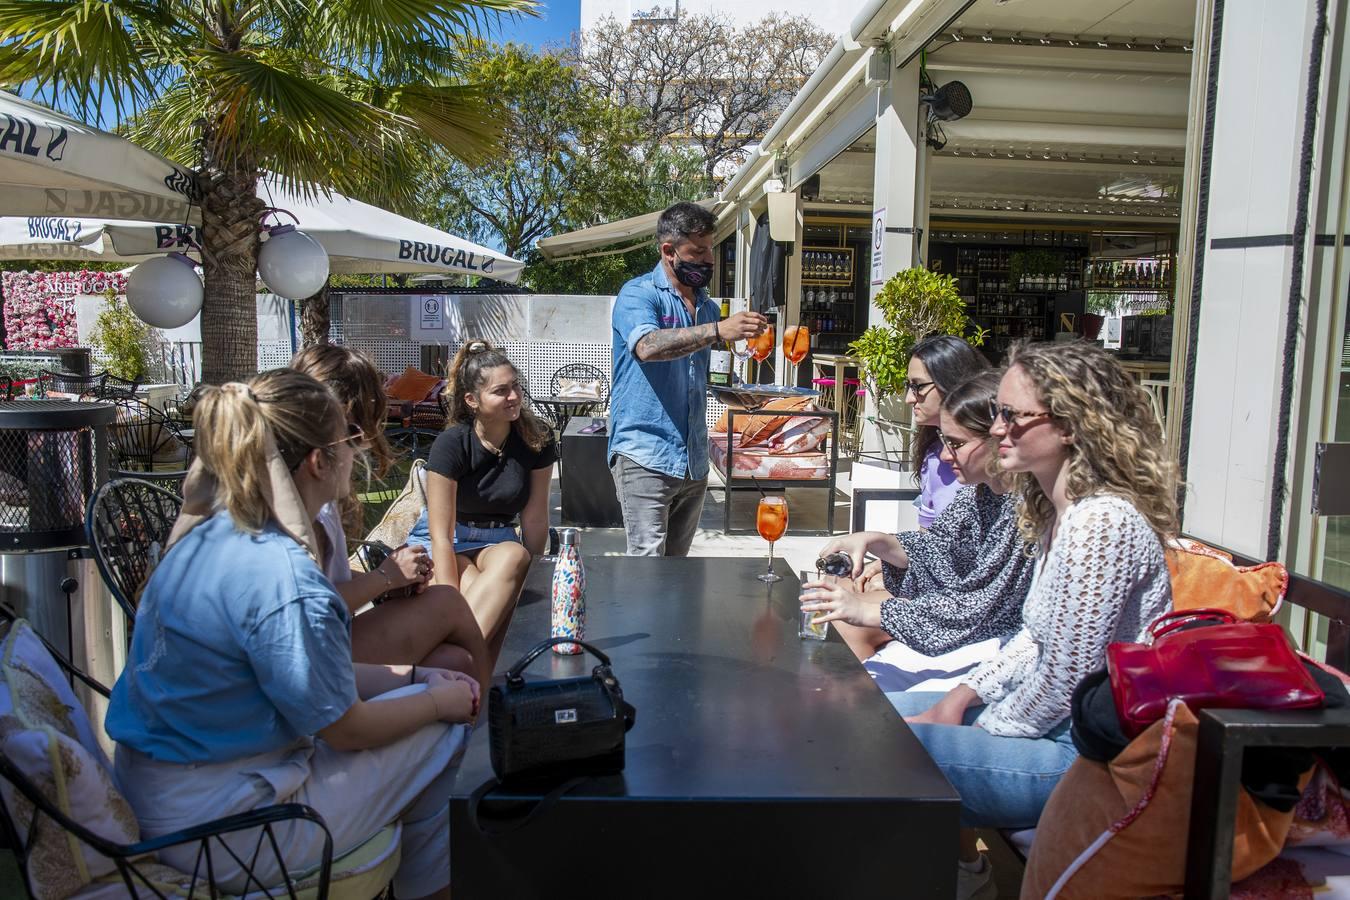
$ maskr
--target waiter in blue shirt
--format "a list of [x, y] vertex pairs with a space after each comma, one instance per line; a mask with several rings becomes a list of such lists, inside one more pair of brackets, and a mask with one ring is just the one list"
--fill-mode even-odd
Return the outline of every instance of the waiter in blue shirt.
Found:
[[741, 312], [719, 322], [720, 307], [709, 299], [706, 287], [712, 278], [715, 216], [695, 203], [679, 202], [666, 209], [658, 219], [656, 238], [662, 258], [653, 271], [629, 281], [620, 291], [612, 312], [613, 370], [608, 456], [625, 522], [629, 556], [687, 556], [703, 507], [709, 463], [706, 396], [710, 349], [714, 343], [754, 338], [767, 327], [767, 318], [756, 312]]

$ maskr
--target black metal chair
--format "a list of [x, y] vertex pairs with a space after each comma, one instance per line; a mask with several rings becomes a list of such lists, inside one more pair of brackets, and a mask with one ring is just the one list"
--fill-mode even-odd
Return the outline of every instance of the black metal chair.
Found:
[[178, 464], [175, 468], [185, 467], [192, 454], [191, 442], [185, 437], [178, 423], [168, 418], [163, 412], [136, 398], [116, 397], [107, 401], [118, 408], [114, 424], [109, 427], [109, 442], [113, 468], [127, 470], [153, 471], [157, 459], [168, 459]]
[[96, 399], [105, 400], [117, 398], [134, 398], [140, 385], [139, 379], [135, 380], [124, 379], [109, 373], [105, 372], [103, 386], [95, 393]]
[[113, 596], [131, 623], [135, 620], [138, 592], [158, 561], [183, 502], [179, 495], [141, 478], [120, 478], [101, 485], [89, 501], [86, 516], [86, 535], [99, 571]]
[[[332, 879], [333, 855], [332, 837], [322, 817], [312, 808], [296, 803], [278, 804], [208, 821], [167, 835], [123, 845], [108, 840], [67, 816], [47, 795], [52, 791], [35, 782], [0, 748], [0, 777], [9, 782], [24, 800], [11, 806], [0, 795], [0, 831], [17, 859], [29, 896], [36, 896], [30, 876], [36, 841], [53, 827], [68, 833], [111, 861], [131, 897], [152, 897], [167, 900], [172, 897], [219, 896], [221, 891], [215, 880], [215, 860], [232, 859], [246, 874], [246, 891], [259, 890], [265, 897], [287, 897], [298, 900], [301, 895], [327, 898]], [[308, 821], [324, 833], [324, 845], [318, 870], [298, 878], [291, 876], [283, 886], [263, 884], [255, 875], [260, 863], [274, 862], [287, 871], [273, 825], [296, 820]], [[164, 871], [155, 865], [155, 854], [169, 847], [197, 844], [196, 866], [192, 873], [183, 873], [182, 884], [164, 885]], [[61, 669], [107, 700], [109, 689], [73, 665], [41, 635], [37, 635]], [[226, 835], [259, 828], [251, 853], [242, 854], [225, 842]], [[18, 617], [7, 607], [0, 605], [0, 619], [12, 624]]]
[[44, 396], [50, 391], [70, 395], [77, 398], [98, 397], [103, 390], [107, 376], [106, 372], [90, 375], [82, 375], [74, 373], [40, 370], [38, 377], [40, 394]]
[[608, 376], [598, 367], [583, 363], [574, 363], [563, 366], [554, 373], [550, 382], [550, 391], [552, 396], [559, 396], [563, 388], [564, 379], [579, 382], [593, 381], [597, 383], [599, 395], [591, 414], [602, 414], [608, 407], [610, 385]]

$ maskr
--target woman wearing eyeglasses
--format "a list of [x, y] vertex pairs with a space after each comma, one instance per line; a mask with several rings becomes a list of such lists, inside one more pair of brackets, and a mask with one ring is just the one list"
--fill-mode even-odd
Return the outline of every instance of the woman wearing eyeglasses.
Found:
[[[1163, 449], [1161, 432], [1145, 394], [1110, 355], [1095, 345], [1079, 342], [1014, 346], [992, 410], [1001, 466], [1014, 478], [1021, 497], [1017, 524], [1026, 548], [1037, 562], [1023, 611], [1024, 626], [993, 661], [973, 671], [948, 693], [897, 693], [887, 694], [962, 797], [962, 824], [966, 827], [1026, 828], [1034, 826], [1055, 784], [1078, 755], [1069, 736], [1071, 694], [1081, 678], [1105, 666], [1105, 649], [1113, 641], [1142, 641], [1151, 622], [1171, 607], [1171, 588], [1162, 546], [1176, 531], [1176, 472]], [[963, 831], [958, 897], [993, 896], [989, 863], [977, 853], [974, 831]]]
[[904, 400], [911, 408], [914, 424], [919, 427], [910, 458], [918, 461], [914, 476], [921, 489], [917, 502], [919, 527], [928, 528], [961, 488], [951, 465], [941, 459], [939, 439], [940, 412], [944, 397], [961, 384], [989, 367], [987, 360], [960, 337], [939, 335], [926, 338], [916, 344], [908, 361]]
[[[347, 603], [353, 617], [351, 631], [354, 660], [363, 663], [404, 664], [451, 669], [476, 675], [486, 688], [495, 663], [466, 600], [457, 590], [445, 586], [429, 590], [433, 566], [426, 547], [412, 542], [396, 549], [372, 571], [354, 574], [348, 562], [347, 530], [359, 537], [365, 516], [353, 482], [344, 496], [323, 506], [315, 520], [322, 568]], [[380, 371], [366, 354], [348, 347], [328, 344], [306, 348], [292, 358], [290, 367], [314, 378], [332, 390], [342, 407], [353, 443], [369, 455], [376, 475], [383, 476], [394, 459], [384, 435], [388, 404]], [[413, 595], [397, 597], [356, 615], [357, 611], [387, 592], [413, 587]]]
[[543, 553], [548, 541], [548, 502], [552, 468], [558, 454], [550, 430], [525, 407], [519, 372], [506, 354], [483, 341], [470, 341], [455, 358], [447, 391], [451, 425], [434, 440], [427, 462], [427, 508], [409, 536], [409, 542], [428, 545], [434, 562], [433, 584], [456, 587], [466, 596], [494, 658], [498, 655], [533, 556]]
[[[215, 507], [206, 515], [179, 519], [171, 545], [144, 588], [126, 665], [113, 690], [106, 719], [107, 732], [117, 743], [116, 780], [138, 817], [142, 836], [150, 839], [219, 817], [283, 803], [300, 803], [320, 813], [338, 853], [359, 846], [392, 822], [402, 823], [401, 861], [393, 883], [399, 897], [448, 897], [448, 794], [480, 695], [471, 676], [431, 668], [353, 664], [347, 605], [320, 569], [312, 522], [324, 504], [339, 500], [349, 487], [355, 450], [342, 409], [326, 386], [293, 370], [279, 369], [204, 392], [193, 413], [201, 477], [215, 484]], [[306, 820], [272, 823], [268, 842], [253, 828], [223, 837], [231, 853], [214, 846], [213, 875], [219, 885], [235, 894], [284, 882], [273, 846], [295, 876], [319, 864], [326, 833]], [[161, 860], [188, 873], [200, 864], [195, 844], [160, 850]], [[250, 881], [239, 860], [247, 861], [258, 881]]]
[[940, 412], [942, 456], [964, 486], [929, 528], [895, 535], [867, 531], [829, 542], [821, 551], [822, 556], [842, 550], [851, 556], [856, 578], [866, 554], [876, 555], [883, 563], [886, 592], [862, 594], [846, 583], [810, 582], [803, 585], [802, 610], [820, 613], [817, 621], [832, 621], [884, 691], [937, 690], [950, 686], [950, 679], [994, 657], [1004, 642], [1022, 627], [1021, 607], [1030, 584], [1033, 561], [1023, 552], [1016, 522], [1017, 502], [997, 468], [997, 439], [990, 437], [990, 405], [999, 386], [999, 374], [985, 371], [947, 393]]

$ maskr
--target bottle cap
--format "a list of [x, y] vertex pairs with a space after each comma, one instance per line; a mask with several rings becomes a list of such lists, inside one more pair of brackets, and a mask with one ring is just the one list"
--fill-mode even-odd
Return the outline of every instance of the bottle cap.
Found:
[[575, 528], [563, 528], [559, 530], [559, 545], [564, 547], [569, 546], [575, 546], [579, 547], [579, 529]]

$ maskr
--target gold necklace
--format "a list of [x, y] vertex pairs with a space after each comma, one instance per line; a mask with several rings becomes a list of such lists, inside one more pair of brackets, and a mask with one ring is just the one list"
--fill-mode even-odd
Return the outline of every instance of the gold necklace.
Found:
[[[506, 440], [503, 441], [501, 446], [494, 445], [489, 442], [475, 429], [475, 435], [484, 449], [496, 456], [500, 457], [503, 455], [504, 445]], [[507, 438], [509, 441], [509, 431]]]

